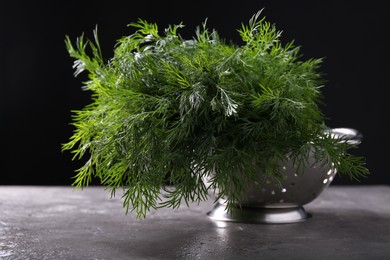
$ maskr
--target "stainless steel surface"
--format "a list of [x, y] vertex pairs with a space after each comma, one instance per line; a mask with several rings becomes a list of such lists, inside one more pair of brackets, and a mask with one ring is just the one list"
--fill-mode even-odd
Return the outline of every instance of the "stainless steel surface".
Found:
[[[292, 223], [305, 220], [309, 217], [302, 206], [309, 203], [319, 196], [330, 184], [333, 180], [338, 170], [331, 164], [327, 165], [316, 161], [312, 151], [311, 153], [306, 168], [301, 172], [295, 167], [293, 161], [287, 158], [286, 161], [281, 163], [280, 169], [284, 178], [280, 183], [276, 183], [270, 179], [264, 178], [260, 171], [258, 181], [249, 183], [245, 186], [246, 193], [240, 200], [240, 206], [232, 208], [231, 212], [227, 212], [225, 200], [220, 198], [216, 207], [209, 212], [209, 217], [217, 221], [230, 221], [241, 222], [264, 223]], [[336, 128], [331, 130], [329, 134], [335, 138], [341, 138], [350, 143], [360, 142], [357, 131], [349, 128]]]
[[341, 138], [345, 140], [347, 142], [351, 144], [360, 144], [362, 140], [363, 136], [358, 130], [350, 128], [334, 128], [328, 133], [332, 136], [337, 138]]
[[294, 223], [303, 221], [312, 216], [308, 213], [307, 213], [303, 207], [273, 208], [259, 208], [261, 207], [251, 208], [246, 207], [240, 208], [233, 208], [231, 212], [228, 213], [225, 208], [225, 205], [217, 203], [213, 209], [207, 214], [212, 220], [219, 221], [241, 222], [250, 223], [270, 223], [275, 224]]
[[212, 219], [218, 221], [227, 221], [257, 223], [292, 223], [306, 220], [308, 216], [302, 206], [309, 203], [318, 197], [330, 184], [334, 178], [337, 171], [332, 166], [324, 167], [316, 163], [312, 162], [312, 167], [307, 169], [302, 173], [296, 172], [292, 162], [289, 161], [282, 167], [285, 178], [281, 181], [280, 185], [271, 181], [263, 180], [256, 183], [247, 184], [245, 196], [240, 199], [240, 206], [234, 207], [231, 212], [227, 212], [225, 201], [221, 199], [208, 215]]
[[[321, 163], [316, 163], [312, 155], [309, 160], [309, 165], [312, 166], [307, 168], [302, 172], [297, 172], [296, 168], [293, 166], [293, 162], [290, 160], [283, 164], [282, 169], [284, 178], [279, 184], [266, 179], [253, 183], [248, 184], [246, 188], [246, 194], [240, 201], [242, 207], [255, 207], [278, 208], [287, 208], [300, 206], [308, 203], [315, 199], [333, 180], [336, 173], [336, 169], [330, 165], [328, 166], [322, 166]], [[260, 172], [258, 176], [262, 176]], [[223, 204], [225, 202], [219, 201]]]

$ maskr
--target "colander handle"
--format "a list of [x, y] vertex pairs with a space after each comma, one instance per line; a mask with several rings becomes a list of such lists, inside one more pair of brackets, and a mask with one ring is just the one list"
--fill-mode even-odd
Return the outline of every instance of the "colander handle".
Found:
[[363, 136], [361, 132], [355, 129], [351, 128], [334, 128], [330, 130], [330, 133], [331, 135], [337, 137], [335, 138], [340, 138], [346, 140], [347, 143], [352, 144], [360, 144], [362, 140]]

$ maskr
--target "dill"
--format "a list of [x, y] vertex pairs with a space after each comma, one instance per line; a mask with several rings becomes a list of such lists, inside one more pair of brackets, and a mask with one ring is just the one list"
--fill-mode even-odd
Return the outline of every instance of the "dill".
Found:
[[[127, 212], [135, 211], [138, 218], [144, 218], [149, 210], [164, 207], [177, 208], [183, 203], [206, 201], [211, 188], [218, 191], [217, 197], [228, 197], [228, 206], [237, 201], [245, 191], [244, 183], [255, 179], [259, 170], [276, 181], [283, 179], [278, 164], [288, 155], [300, 165], [305, 165], [309, 149], [313, 149], [318, 161], [333, 162], [339, 173], [348, 175], [353, 179], [358, 179], [368, 174], [364, 158], [352, 155], [348, 150], [357, 146], [329, 136], [319, 105], [323, 102], [320, 90], [324, 82], [319, 69], [323, 59], [301, 60], [300, 48], [293, 43], [282, 44], [280, 31], [263, 17], [260, 10], [237, 30], [243, 41], [242, 45], [228, 43], [219, 37], [217, 31], [208, 29], [206, 21], [196, 29], [194, 37], [188, 40], [182, 38], [178, 32], [185, 25], [179, 24], [170, 26], [161, 32], [156, 24], [139, 19], [129, 25], [135, 29], [134, 33], [118, 40], [111, 59], [105, 62], [100, 49], [97, 29], [94, 30], [94, 40], [85, 39], [81, 34], [74, 45], [67, 35], [65, 39], [67, 51], [74, 60], [75, 77], [87, 70], [90, 79], [83, 86], [92, 92], [92, 102], [84, 108], [73, 112], [74, 133], [61, 149], [74, 152], [74, 159], [87, 158], [85, 165], [78, 169], [73, 184], [77, 188], [87, 187], [95, 177], [115, 195], [118, 189], [123, 191], [123, 206]], [[213, 176], [209, 187], [203, 182], [206, 176]]]

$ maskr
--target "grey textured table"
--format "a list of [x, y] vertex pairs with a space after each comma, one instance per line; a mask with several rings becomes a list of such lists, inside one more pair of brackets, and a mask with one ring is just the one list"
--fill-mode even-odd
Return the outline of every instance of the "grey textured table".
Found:
[[146, 219], [136, 220], [134, 214], [125, 215], [121, 198], [109, 199], [109, 192], [100, 187], [92, 187], [75, 191], [70, 187], [38, 187], [0, 186], [0, 259], [73, 259], [254, 259], [370, 259], [390, 259], [390, 186], [334, 186], [330, 185], [316, 200], [304, 206], [306, 210], [314, 216], [303, 222], [291, 224], [256, 224], [228, 223], [221, 225], [210, 220], [205, 214], [214, 207], [211, 200], [188, 208], [184, 206], [176, 210], [164, 209], [150, 213]]

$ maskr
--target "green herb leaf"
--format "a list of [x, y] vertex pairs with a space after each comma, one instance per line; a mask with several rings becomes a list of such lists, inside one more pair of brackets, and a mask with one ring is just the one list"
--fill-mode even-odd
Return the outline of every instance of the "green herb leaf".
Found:
[[[207, 199], [210, 189], [218, 190], [217, 197], [228, 197], [228, 207], [236, 203], [245, 191], [244, 183], [253, 180], [260, 168], [265, 175], [277, 182], [283, 179], [278, 163], [288, 154], [300, 168], [305, 166], [310, 147], [314, 148], [316, 159], [323, 162], [333, 162], [340, 172], [356, 179], [369, 174], [363, 158], [351, 155], [347, 151], [355, 146], [327, 136], [323, 117], [318, 105], [323, 102], [320, 91], [323, 81], [319, 69], [322, 58], [302, 60], [298, 47], [292, 42], [282, 45], [281, 32], [263, 18], [260, 11], [238, 30], [244, 44], [240, 46], [223, 41], [216, 31], [207, 29], [206, 22], [197, 28], [193, 39], [185, 40], [178, 33], [183, 24], [173, 25], [160, 32], [157, 25], [140, 19], [130, 25], [136, 32], [118, 40], [114, 50], [114, 56], [104, 63], [96, 29], [94, 31], [94, 42], [84, 39], [83, 35], [78, 38], [74, 46], [67, 35], [65, 40], [68, 53], [74, 60], [75, 76], [86, 71], [90, 77], [84, 87], [92, 92], [92, 103], [81, 110], [74, 111], [73, 123], [75, 130], [69, 141], [62, 146], [63, 150], [69, 150], [75, 155], [74, 159], [87, 158], [85, 165], [78, 170], [74, 183], [77, 188], [87, 187], [95, 177], [115, 196], [117, 189], [123, 190], [123, 205], [127, 212], [135, 211], [138, 218], [145, 217], [149, 210], [164, 207], [178, 208], [182, 203], [197, 202]], [[212, 175], [210, 187], [205, 185], [204, 179]]]

